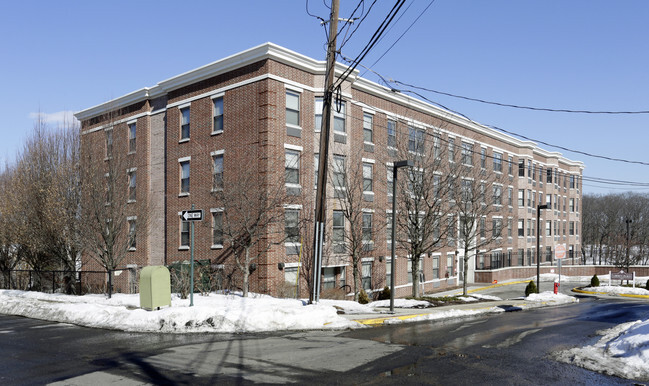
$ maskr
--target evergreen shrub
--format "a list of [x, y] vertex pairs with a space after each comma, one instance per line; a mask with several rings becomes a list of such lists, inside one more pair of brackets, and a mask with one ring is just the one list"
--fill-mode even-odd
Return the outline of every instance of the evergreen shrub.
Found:
[[600, 284], [600, 282], [596, 274], [591, 278], [590, 286], [593, 287], [598, 287]]
[[537, 288], [534, 282], [535, 281], [530, 281], [526, 287], [525, 290], [525, 295], [526, 297], [533, 293], [537, 293]]

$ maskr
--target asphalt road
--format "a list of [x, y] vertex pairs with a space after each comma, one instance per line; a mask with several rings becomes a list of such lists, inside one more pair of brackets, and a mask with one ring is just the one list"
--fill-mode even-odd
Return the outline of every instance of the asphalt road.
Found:
[[249, 383], [384, 384], [630, 384], [627, 380], [600, 374], [554, 361], [550, 354], [562, 349], [594, 343], [598, 338], [595, 332], [628, 321], [649, 318], [649, 304], [645, 301], [585, 298], [579, 304], [455, 320], [398, 325], [351, 331], [323, 331], [265, 334], [200, 334], [188, 335], [128, 333], [93, 329], [8, 316], [0, 316], [0, 356], [4, 359], [0, 371], [0, 384], [14, 385], [31, 384], [86, 385], [123, 384], [245, 384]]

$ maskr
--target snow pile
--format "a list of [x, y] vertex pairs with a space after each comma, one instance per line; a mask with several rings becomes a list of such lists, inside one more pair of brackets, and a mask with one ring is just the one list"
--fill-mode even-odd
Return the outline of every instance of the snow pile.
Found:
[[[394, 299], [394, 307], [401, 308], [426, 308], [431, 306], [431, 303], [427, 301], [416, 300], [412, 299]], [[386, 300], [381, 300], [370, 303], [371, 307], [379, 307], [384, 308], [390, 306], [390, 299]]]
[[583, 288], [584, 291], [597, 292], [610, 294], [614, 294], [621, 295], [619, 294], [642, 295], [649, 296], [649, 291], [643, 288], [638, 288], [615, 286], [599, 286], [597, 287], [589, 287]]
[[563, 362], [575, 364], [591, 370], [635, 380], [649, 381], [649, 333], [649, 320], [625, 323], [610, 329], [599, 331], [598, 334], [603, 336], [597, 343], [591, 346], [566, 350], [555, 354], [556, 359]]
[[[233, 333], [290, 330], [359, 328], [359, 324], [344, 318], [338, 314], [338, 309], [329, 304], [306, 305], [302, 300], [272, 298], [268, 296], [260, 295], [244, 298], [238, 294], [224, 295], [194, 296], [194, 306], [189, 308], [189, 299], [182, 299], [172, 295], [172, 306], [155, 311], [146, 311], [139, 308], [139, 295], [115, 294], [111, 300], [101, 295], [70, 296], [68, 295], [4, 290], [0, 290], [0, 313], [106, 329], [115, 329], [134, 332], [171, 332], [175, 333], [196, 332], [229, 332]], [[345, 311], [345, 307], [358, 310], [358, 303], [342, 301], [339, 308]]]
[[545, 291], [539, 294], [533, 293], [524, 299], [531, 302], [546, 303], [551, 303], [562, 304], [569, 303], [578, 302], [578, 299], [574, 297], [558, 293], [559, 294], [555, 294], [551, 291]]

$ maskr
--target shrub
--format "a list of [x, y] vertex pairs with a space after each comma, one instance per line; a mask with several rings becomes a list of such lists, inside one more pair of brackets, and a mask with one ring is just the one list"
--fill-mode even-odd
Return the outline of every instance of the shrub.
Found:
[[385, 286], [383, 290], [379, 293], [378, 298], [378, 300], [387, 300], [391, 298], [391, 294], [390, 287], [386, 286]]
[[332, 288], [323, 290], [322, 291], [320, 295], [320, 298], [324, 299], [345, 300], [346, 298], [346, 294], [344, 290], [340, 288]]
[[530, 281], [526, 287], [525, 290], [525, 295], [526, 297], [533, 293], [537, 293], [537, 288], [534, 282], [535, 281]]
[[369, 298], [367, 294], [364, 289], [362, 289], [358, 296], [358, 303], [362, 304], [366, 304], [369, 303]]
[[598, 278], [596, 274], [591, 278], [590, 287], [599, 287], [600, 283]]
[[647, 280], [645, 287], [648, 291], [649, 289], [649, 280]]

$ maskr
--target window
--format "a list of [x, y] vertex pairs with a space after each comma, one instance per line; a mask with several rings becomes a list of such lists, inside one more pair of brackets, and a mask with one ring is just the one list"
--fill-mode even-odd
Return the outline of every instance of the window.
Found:
[[372, 213], [363, 213], [362, 216], [362, 240], [364, 244], [368, 244], [373, 243], [372, 230]]
[[510, 176], [513, 175], [513, 157], [509, 156], [508, 159], [508, 173]]
[[299, 179], [300, 165], [300, 154], [298, 151], [290, 150], [285, 150], [285, 183], [288, 184], [296, 184], [296, 185], [300, 183]]
[[188, 221], [182, 221], [181, 219], [180, 241], [180, 246], [183, 247], [189, 247], [190, 243], [190, 225]]
[[512, 237], [513, 231], [513, 221], [510, 217], [507, 221], [507, 237], [510, 238]]
[[525, 175], [525, 160], [519, 160], [519, 171], [518, 176], [520, 177], [524, 177]]
[[481, 158], [480, 165], [481, 163], [481, 168], [484, 169], [486, 168], [486, 150], [485, 148], [481, 148]]
[[439, 273], [439, 256], [437, 255], [435, 255], [431, 258], [433, 259], [432, 263], [433, 267], [433, 279], [438, 279], [440, 278]]
[[372, 284], [371, 280], [372, 276], [372, 264], [371, 260], [366, 262], [362, 262], [362, 281], [363, 289], [367, 290], [371, 290], [372, 288]]
[[408, 149], [412, 152], [423, 153], [424, 149], [424, 130], [411, 127], [409, 127], [409, 134]]
[[455, 147], [454, 140], [453, 138], [449, 138], [448, 141], [448, 152], [449, 162], [454, 162], [455, 160]]
[[299, 226], [299, 209], [285, 209], [285, 232], [286, 242], [295, 243], [300, 243]]
[[527, 176], [530, 177], [532, 177], [532, 161], [530, 160], [528, 160], [528, 172]]
[[463, 142], [462, 145], [462, 163], [465, 165], [472, 166], [473, 164], [473, 145], [468, 143]]
[[392, 243], [392, 228], [393, 230], [392, 223], [392, 212], [387, 212], [386, 215], [386, 242], [388, 249], [391, 249]]
[[136, 171], [132, 170], [127, 173], [128, 179], [129, 188], [128, 191], [128, 202], [132, 202], [136, 200]]
[[447, 242], [448, 246], [455, 246], [455, 239], [457, 234], [456, 225], [454, 217], [450, 216], [449, 215], [448, 222], [448, 229]]
[[570, 175], [569, 178], [569, 187], [572, 189], [576, 188], [575, 187], [575, 177], [574, 175]]
[[434, 158], [438, 160], [441, 156], [441, 138], [439, 134], [434, 134], [433, 137], [433, 144]]
[[552, 170], [553, 169], [549, 168], [547, 170], [547, 177], [546, 182], [548, 183], [552, 183]]
[[316, 132], [317, 132], [321, 131], [322, 125], [323, 100], [323, 98], [321, 97], [316, 97], [315, 100], [315, 119], [314, 123], [315, 127], [314, 128]]
[[512, 187], [508, 187], [508, 196], [507, 201], [508, 199], [508, 205], [511, 206], [513, 205], [513, 189]]
[[222, 246], [224, 242], [223, 225], [223, 210], [212, 211], [212, 246]]
[[134, 219], [128, 219], [129, 235], [129, 249], [131, 250], [135, 250], [136, 248], [136, 220]]
[[335, 104], [334, 113], [334, 131], [340, 133], [346, 133], [346, 105], [344, 101], [340, 101], [340, 102]]
[[300, 122], [300, 98], [299, 94], [290, 91], [286, 93], [286, 123], [290, 125], [299, 126]]
[[112, 129], [110, 130], [106, 130], [105, 133], [105, 142], [106, 158], [111, 158], [113, 153], [113, 133]]
[[322, 283], [322, 289], [331, 289], [335, 288], [335, 267], [323, 267], [322, 272], [323, 276]]
[[184, 108], [180, 109], [181, 115], [181, 132], [180, 139], [182, 140], [189, 139], [190, 137], [190, 110], [189, 106]]
[[479, 220], [479, 233], [481, 238], [485, 238], [486, 236], [486, 219], [483, 217], [482, 216]]
[[496, 172], [502, 172], [502, 154], [498, 153], [493, 153], [493, 170]]
[[292, 287], [294, 292], [297, 288], [298, 278], [298, 267], [296, 266], [288, 267], [288, 266], [284, 268], [284, 275], [285, 283], [286, 283]]
[[493, 195], [494, 205], [502, 205], [502, 187], [498, 185], [495, 185], [493, 188]]
[[393, 195], [394, 186], [394, 182], [393, 167], [394, 166], [391, 165], [387, 166], [387, 193], [388, 197]]
[[441, 176], [437, 174], [433, 175], [433, 196], [435, 199], [439, 199], [441, 194]]
[[412, 283], [413, 262], [413, 260], [409, 258], [407, 261], [407, 275], [408, 283]]
[[447, 254], [447, 275], [449, 276], [453, 276], [454, 272], [454, 255], [452, 254]]
[[373, 190], [373, 178], [372, 180], [373, 167], [371, 163], [363, 163], [362, 168], [363, 166], [363, 190], [365, 193], [372, 192]]
[[570, 221], [569, 224], [569, 234], [570, 236], [574, 236], [575, 234], [575, 223], [574, 221]]
[[180, 161], [180, 194], [188, 194], [190, 191], [190, 165], [189, 161]]
[[389, 256], [386, 260], [386, 285], [389, 286], [391, 285], [392, 269], [391, 259]]
[[462, 179], [461, 184], [462, 188], [462, 200], [466, 203], [470, 203], [473, 199], [473, 190], [472, 181], [468, 179]]
[[531, 190], [529, 188], [527, 191], [527, 205], [528, 207], [532, 207], [532, 197], [533, 195]]
[[387, 146], [390, 147], [395, 148], [396, 146], [396, 122], [392, 120], [388, 120], [387, 125]]
[[552, 234], [552, 221], [548, 220], [546, 222], [546, 236], [551, 236]]
[[213, 157], [213, 188], [212, 186], [213, 191], [222, 190], [224, 185], [223, 180], [223, 153], [219, 154], [214, 154]]
[[524, 207], [524, 189], [519, 189], [518, 192], [518, 206], [520, 207]]
[[333, 222], [333, 231], [332, 238], [334, 253], [345, 253], [345, 226], [344, 215], [342, 211], [335, 210], [333, 213], [332, 224]]
[[363, 136], [364, 142], [371, 143], [373, 143], [373, 116], [369, 114], [364, 114], [363, 119]]
[[345, 175], [345, 157], [340, 155], [333, 155], [333, 184], [335, 191], [336, 198], [342, 196], [342, 191], [346, 188]]
[[213, 100], [213, 133], [218, 133], [223, 131], [223, 97], [218, 97]]
[[523, 237], [525, 236], [524, 229], [524, 220], [522, 219], [518, 219], [518, 235], [519, 237]]
[[133, 153], [136, 152], [136, 123], [132, 123], [128, 125], [129, 135], [129, 153]]
[[533, 165], [532, 170], [532, 180], [536, 180], [536, 165]]

